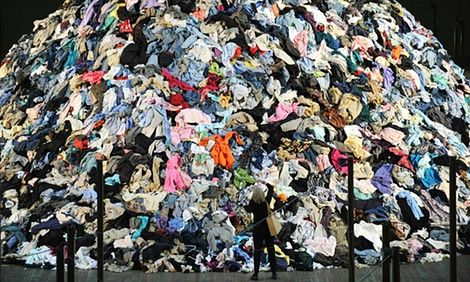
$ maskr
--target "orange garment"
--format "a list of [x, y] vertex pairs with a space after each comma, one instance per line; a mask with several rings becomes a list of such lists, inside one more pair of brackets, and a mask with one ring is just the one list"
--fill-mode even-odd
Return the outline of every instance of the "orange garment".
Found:
[[102, 120], [99, 120], [94, 124], [93, 129], [97, 130], [102, 129], [100, 128], [104, 125], [105, 121], [101, 119]]
[[392, 51], [392, 58], [396, 60], [399, 58], [401, 53], [403, 49], [401, 46], [395, 46]]
[[282, 194], [278, 194], [277, 197], [281, 202], [285, 202], [284, 203], [288, 201], [288, 198], [286, 194], [284, 193], [280, 193]]
[[274, 3], [271, 8], [273, 13], [275, 17], [278, 17], [280, 13], [279, 10], [279, 9], [276, 3]]
[[340, 129], [345, 127], [346, 126], [346, 122], [344, 118], [343, 117], [339, 115], [338, 110], [334, 108], [325, 108], [324, 113], [325, 116], [329, 123], [335, 127]]
[[197, 8], [193, 13], [192, 15], [200, 21], [204, 21], [206, 17], [206, 11], [200, 8]]
[[209, 138], [205, 138], [198, 143], [202, 146], [206, 146], [210, 140], [214, 140], [216, 143], [211, 150], [210, 154], [216, 164], [228, 169], [231, 169], [234, 163], [235, 163], [235, 159], [231, 150], [229, 143], [232, 138], [235, 138], [237, 144], [242, 145], [243, 142], [237, 133], [233, 131], [229, 132], [223, 137], [219, 135], [214, 135]]
[[231, 60], [233, 60], [242, 56], [242, 52], [243, 52], [241, 47], [238, 46], [235, 51], [234, 55], [232, 56]]
[[87, 150], [89, 146], [89, 140], [85, 137], [76, 137], [73, 142], [73, 146], [81, 151]]

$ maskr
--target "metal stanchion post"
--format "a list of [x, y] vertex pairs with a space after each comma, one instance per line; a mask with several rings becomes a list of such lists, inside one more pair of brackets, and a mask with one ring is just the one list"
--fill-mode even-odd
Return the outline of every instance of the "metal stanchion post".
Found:
[[393, 282], [400, 282], [400, 261], [399, 252], [399, 248], [393, 248], [392, 251], [392, 255], [393, 273]]
[[383, 252], [383, 256], [384, 258], [382, 266], [382, 281], [385, 282], [390, 282], [390, 258], [387, 257], [390, 255], [390, 238], [389, 234], [390, 230], [390, 225], [388, 221], [387, 221], [382, 224], [382, 229], [383, 249], [382, 247]]
[[[2, 232], [2, 226], [0, 225], [0, 280], [2, 276], [1, 270], [2, 268], [3, 256], [3, 249]], [[0, 216], [0, 223], [2, 222], [2, 216]]]
[[353, 181], [354, 177], [353, 172], [353, 159], [351, 156], [348, 161], [348, 230], [349, 252], [348, 266], [349, 274], [349, 282], [355, 282], [355, 272], [354, 251], [354, 195], [353, 188], [354, 190], [354, 185]]
[[449, 178], [450, 176], [449, 187], [449, 191], [450, 195], [449, 199], [450, 209], [450, 238], [449, 236], [450, 244], [450, 282], [456, 282], [457, 280], [456, 273], [457, 275], [456, 246], [456, 192], [457, 194], [456, 187], [456, 158], [452, 156], [449, 163], [450, 169]]
[[436, 4], [430, 5], [433, 12], [433, 32], [437, 37], [438, 33], [438, 9]]
[[56, 255], [56, 281], [59, 282], [64, 282], [64, 247], [63, 243], [61, 243], [57, 246]]
[[104, 281], [104, 266], [103, 247], [104, 249], [103, 242], [103, 219], [104, 215], [103, 198], [104, 197], [103, 162], [102, 160], [98, 160], [97, 163], [97, 206], [97, 211], [98, 215], [97, 222], [97, 275], [97, 281], [100, 282]]
[[75, 255], [75, 229], [74, 225], [70, 225], [68, 226], [67, 235], [67, 281], [70, 282], [74, 282], [74, 275], [75, 261], [74, 263]]
[[460, 46], [459, 43], [459, 37], [460, 23], [457, 18], [454, 24], [454, 36], [453, 40], [454, 48], [453, 47], [454, 54], [453, 54], [456, 59], [457, 62], [460, 63], [459, 61], [458, 54], [459, 50], [458, 50]]

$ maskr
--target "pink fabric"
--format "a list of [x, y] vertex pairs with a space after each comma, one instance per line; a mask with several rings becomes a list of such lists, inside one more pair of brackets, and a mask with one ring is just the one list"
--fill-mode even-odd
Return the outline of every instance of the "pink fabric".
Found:
[[389, 142], [393, 145], [396, 146], [407, 136], [402, 132], [393, 128], [387, 127], [383, 129], [380, 134], [380, 137]]
[[328, 155], [323, 154], [318, 156], [317, 157], [316, 159], [320, 172], [324, 171], [326, 169], [331, 166]]
[[415, 255], [419, 253], [419, 252], [423, 247], [423, 246], [417, 239], [413, 238], [410, 239], [406, 241], [408, 246], [408, 260], [411, 264], [412, 263], [415, 261]]
[[177, 145], [182, 142], [181, 141], [191, 138], [192, 135], [196, 133], [193, 127], [172, 127], [171, 130], [170, 134], [171, 142], [173, 145]]
[[106, 73], [107, 72], [101, 71], [97, 71], [93, 72], [89, 72], [84, 74], [82, 79], [84, 80], [82, 81], [88, 82], [91, 84], [99, 84]]
[[275, 114], [268, 118], [268, 122], [275, 122], [283, 120], [291, 113], [295, 112], [297, 109], [298, 103], [294, 103], [290, 105], [284, 104], [285, 103], [280, 103], [276, 109], [276, 110]]
[[142, 101], [145, 103], [151, 105], [160, 105], [165, 109], [168, 111], [177, 111], [181, 110], [181, 106], [175, 106], [165, 101], [163, 98], [159, 97], [149, 97], [151, 98], [146, 98]]
[[197, 125], [200, 124], [211, 124], [211, 119], [208, 115], [197, 109], [182, 109], [175, 118], [176, 123], [180, 126], [185, 126], [189, 124]]
[[351, 51], [358, 50], [366, 52], [370, 48], [374, 48], [374, 45], [371, 39], [368, 38], [363, 36], [355, 36], [355, 37], [351, 45]]
[[308, 32], [307, 30], [303, 30], [303, 31], [296, 35], [293, 41], [294, 46], [297, 48], [300, 53], [301, 57], [306, 57], [307, 55], [308, 36]]
[[179, 168], [182, 164], [181, 158], [178, 154], [168, 159], [166, 166], [165, 175], [164, 191], [171, 193], [176, 192], [176, 189], [181, 190], [188, 188], [192, 181], [189, 175], [188, 175]]
[[307, 239], [304, 243], [303, 245], [310, 249], [315, 253], [320, 253], [328, 257], [330, 257], [334, 256], [337, 242], [335, 237], [333, 236], [328, 237], [330, 238], [320, 237], [316, 237], [313, 239]]

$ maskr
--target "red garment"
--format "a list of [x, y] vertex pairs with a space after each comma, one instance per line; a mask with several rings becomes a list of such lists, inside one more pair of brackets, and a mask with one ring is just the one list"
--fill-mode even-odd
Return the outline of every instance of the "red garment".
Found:
[[336, 171], [344, 175], [348, 175], [348, 162], [349, 156], [345, 154], [343, 154], [337, 149], [333, 149], [330, 154], [331, 163]]
[[93, 72], [88, 72], [83, 75], [83, 81], [88, 82], [91, 84], [99, 84], [106, 73], [103, 71], [95, 71]]
[[401, 157], [397, 164], [406, 168], [413, 172], [415, 172], [414, 168], [409, 159], [409, 156], [398, 148], [396, 147], [390, 147], [388, 150], [395, 155], [399, 157]]
[[232, 60], [237, 58], [241, 56], [242, 54], [242, 48], [238, 46], [237, 49], [236, 49], [234, 54], [231, 59], [232, 59]]
[[120, 33], [133, 33], [133, 28], [129, 19], [128, 19], [124, 21], [119, 23], [118, 25]]
[[89, 145], [89, 140], [85, 137], [77, 137], [74, 139], [73, 146], [76, 148], [82, 151], [88, 149]]
[[100, 120], [98, 121], [94, 124], [93, 129], [97, 130], [99, 129], [104, 125], [105, 121], [104, 120]]
[[207, 78], [207, 86], [215, 87], [217, 90], [221, 79], [220, 78], [217, 74], [211, 73], [210, 72]]
[[170, 84], [170, 87], [177, 87], [182, 90], [191, 91], [195, 91], [197, 90], [190, 85], [184, 82], [177, 79], [165, 68], [162, 69], [162, 74]]
[[212, 91], [216, 91], [219, 90], [220, 77], [217, 74], [211, 73], [210, 72], [207, 78], [206, 85], [198, 90], [199, 93], [201, 101], [203, 101], [206, 99], [208, 92]]
[[249, 50], [251, 55], [255, 55], [259, 50], [258, 46], [256, 44], [254, 47], [250, 47]]
[[173, 106], [181, 106], [182, 108], [183, 109], [190, 108], [189, 104], [186, 102], [182, 94], [178, 93], [177, 94], [171, 95], [169, 101]]

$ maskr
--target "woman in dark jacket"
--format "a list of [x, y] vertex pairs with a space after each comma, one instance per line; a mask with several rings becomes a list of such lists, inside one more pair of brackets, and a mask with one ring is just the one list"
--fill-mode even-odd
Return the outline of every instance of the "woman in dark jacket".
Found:
[[253, 213], [254, 217], [253, 237], [254, 245], [254, 273], [250, 280], [258, 280], [258, 275], [260, 264], [261, 253], [263, 252], [263, 241], [268, 250], [269, 261], [272, 273], [272, 279], [277, 279], [276, 268], [277, 268], [275, 255], [274, 242], [274, 237], [270, 235], [269, 229], [266, 220], [268, 214], [269, 204], [273, 196], [273, 186], [267, 184], [268, 188], [268, 192], [265, 198], [263, 188], [259, 186], [255, 186], [249, 205], [245, 206], [246, 211]]

